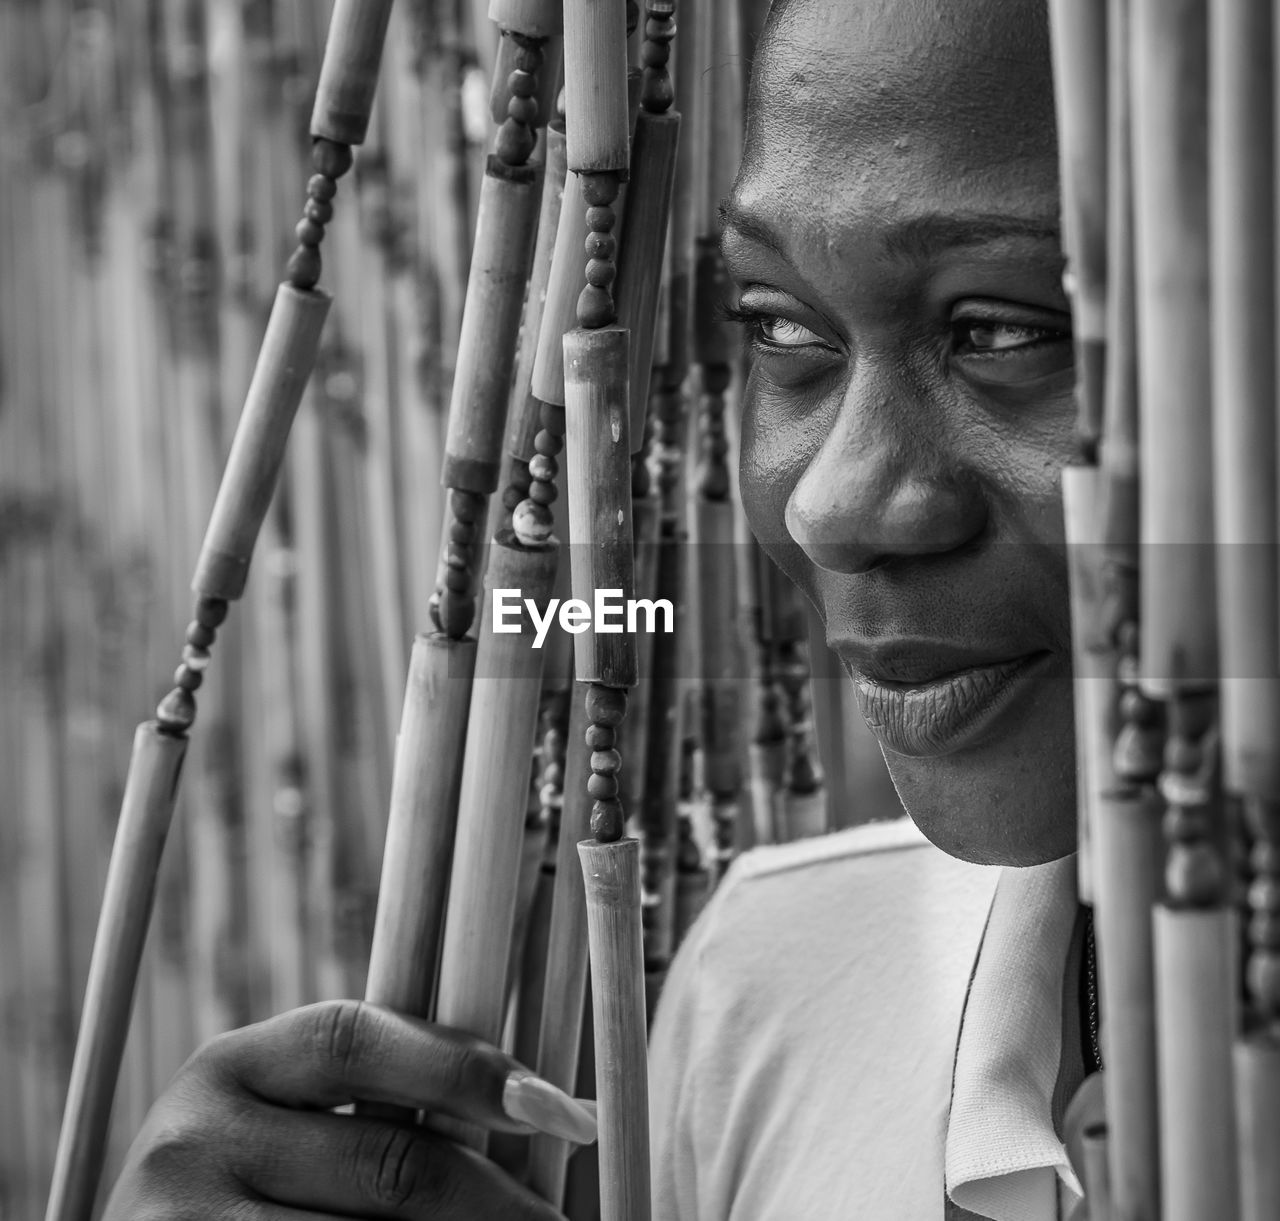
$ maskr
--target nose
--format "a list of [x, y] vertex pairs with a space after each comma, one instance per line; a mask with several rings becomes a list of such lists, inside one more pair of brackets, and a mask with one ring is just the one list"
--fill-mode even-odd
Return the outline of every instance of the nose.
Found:
[[784, 515], [788, 533], [815, 564], [826, 570], [851, 574], [863, 573], [898, 558], [947, 553], [975, 540], [987, 526], [988, 508], [979, 479], [938, 418], [938, 409], [905, 386], [889, 384], [871, 374], [855, 374], [848, 386], [832, 426], [789, 496]]

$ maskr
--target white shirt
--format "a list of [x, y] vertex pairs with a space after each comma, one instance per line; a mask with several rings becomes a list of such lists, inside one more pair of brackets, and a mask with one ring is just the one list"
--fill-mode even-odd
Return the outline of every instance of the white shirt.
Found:
[[1030, 869], [1002, 871], [960, 862], [935, 848], [906, 819], [748, 853], [736, 862], [682, 948], [668, 978], [651, 1039], [651, 1099], [655, 1221], [943, 1221], [945, 1184], [965, 1209], [1003, 1221], [1055, 1221], [1061, 1182], [1074, 1183], [1053, 1124], [1052, 1107], [1062, 1036], [1062, 979], [1075, 913], [1074, 858]]

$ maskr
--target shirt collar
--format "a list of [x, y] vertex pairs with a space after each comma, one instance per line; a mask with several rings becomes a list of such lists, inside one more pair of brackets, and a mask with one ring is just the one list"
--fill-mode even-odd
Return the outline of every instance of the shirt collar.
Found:
[[957, 1205], [992, 1221], [1028, 1221], [1056, 1217], [1060, 1179], [1075, 1199], [1081, 1190], [1053, 1124], [1053, 1099], [1058, 1078], [1063, 1035], [1063, 992], [1066, 963], [1077, 912], [1075, 856], [1041, 865], [1001, 872], [964, 1009], [957, 1051], [945, 1154], [947, 1192]]

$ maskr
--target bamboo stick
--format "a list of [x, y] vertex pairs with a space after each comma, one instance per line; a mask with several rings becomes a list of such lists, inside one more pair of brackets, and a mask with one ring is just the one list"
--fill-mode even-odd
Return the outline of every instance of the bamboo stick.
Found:
[[[540, 1076], [567, 1091], [573, 1091], [578, 1072], [578, 1053], [581, 1042], [583, 1010], [587, 989], [588, 961], [584, 880], [580, 864], [575, 859], [578, 841], [589, 833], [592, 800], [587, 792], [588, 754], [583, 745], [587, 726], [585, 702], [577, 685], [571, 695], [560, 827], [556, 858], [547, 965], [544, 984], [536, 1066]], [[564, 1197], [566, 1168], [570, 1151], [568, 1143], [543, 1134], [535, 1134], [530, 1141], [529, 1185], [541, 1198], [558, 1207]]]
[[[628, 382], [629, 332], [617, 326], [572, 331], [564, 338], [566, 411], [568, 438], [566, 471], [570, 488], [579, 490], [570, 499], [571, 568], [575, 595], [583, 599], [598, 590], [619, 591], [624, 605], [634, 596], [633, 530], [631, 517]], [[604, 632], [594, 619], [575, 639], [575, 673], [578, 679], [616, 688], [632, 686], [636, 680], [634, 640], [618, 624], [606, 624]]]
[[[531, 647], [531, 628], [522, 611], [520, 634], [497, 633], [493, 614], [486, 611], [482, 621], [466, 738], [468, 748], [462, 777], [457, 831], [441, 958], [436, 1019], [496, 1043], [502, 1036], [504, 998], [528, 780], [529, 759], [534, 739], [541, 682], [542, 652]], [[494, 547], [485, 590], [514, 589], [543, 607], [551, 594], [556, 556], [555, 547], [528, 549], [512, 545], [509, 537]], [[484, 1133], [477, 1130], [458, 1133], [479, 1149], [484, 1147]], [[502, 755], [495, 760], [492, 743], [501, 743]]]
[[1204, 0], [1132, 0], [1133, 153], [1142, 430], [1141, 499], [1143, 566], [1141, 621], [1144, 689], [1153, 696], [1168, 696], [1184, 682], [1210, 683], [1218, 674], [1214, 605], [1206, 592], [1214, 589], [1212, 425], [1204, 406], [1210, 399], [1211, 371], [1202, 340], [1210, 332], [1209, 297], [1206, 9]]
[[1154, 941], [1160, 1108], [1162, 1221], [1190, 1221], [1207, 1217], [1228, 1219], [1238, 1216], [1236, 1119], [1232, 1087], [1232, 1047], [1237, 1021], [1235, 967], [1236, 923], [1233, 912], [1222, 910], [1176, 910], [1158, 907], [1154, 922]]
[[646, 1031], [640, 900], [639, 842], [632, 839], [612, 843], [584, 840], [578, 846], [585, 883], [591, 963], [599, 1110], [602, 1221], [646, 1221], [650, 1214]]
[[482, 187], [476, 240], [459, 345], [459, 362], [455, 373], [442, 482], [447, 487], [489, 494], [498, 487], [508, 404], [525, 285], [532, 260], [541, 189], [541, 167], [508, 167], [492, 157]]
[[[531, 265], [528, 290], [509, 407], [506, 451], [509, 456], [526, 461], [534, 453], [534, 439], [540, 427], [541, 403], [533, 386], [534, 364], [539, 351], [561, 221], [562, 203], [566, 191], [567, 155], [563, 125], [553, 123], [545, 128], [546, 157], [536, 241]], [[562, 343], [563, 332], [554, 338], [556, 348]], [[578, 208], [579, 223], [584, 225], [583, 212]], [[556, 401], [563, 399], [562, 387]]]
[[1280, 1047], [1271, 1036], [1258, 1035], [1235, 1042], [1234, 1050], [1234, 1079], [1236, 1099], [1236, 1118], [1239, 1134], [1239, 1168], [1241, 1187], [1241, 1221], [1262, 1221], [1275, 1217], [1280, 1209], [1280, 1160], [1275, 1157], [1275, 1134], [1280, 1131]]
[[372, 111], [382, 50], [392, 6], [391, 0], [335, 0], [311, 121], [312, 135], [340, 144], [357, 145], [364, 141]]
[[1094, 905], [1102, 1022], [1101, 1037], [1108, 1126], [1109, 1182], [1115, 1221], [1156, 1221], [1160, 1217], [1156, 1007], [1152, 938], [1152, 912], [1161, 892], [1160, 806], [1151, 792], [1113, 790], [1101, 795], [1095, 826], [1093, 873], [1095, 886]]
[[[365, 999], [419, 1017], [429, 1017], [440, 951], [462, 776], [463, 760], [477, 648], [474, 640], [453, 640], [436, 633], [415, 638], [396, 749], [389, 818]], [[396, 1114], [396, 1108], [383, 1108], [377, 1113]]]
[[662, 264], [672, 201], [680, 127], [680, 115], [648, 109], [642, 93], [642, 107], [638, 115], [632, 152], [628, 204], [630, 223], [626, 226], [618, 255], [617, 299], [619, 323], [631, 331], [630, 359], [631, 435], [633, 452], [639, 451], [645, 440], [644, 417], [649, 405], [649, 387], [658, 314], [657, 306], [662, 280]]
[[134, 743], [134, 753], [100, 919], [81, 1022], [83, 1034], [78, 1043], [46, 1217], [48, 1221], [81, 1221], [91, 1215], [118, 1068], [127, 1034], [135, 980], [147, 930], [160, 858], [172, 816], [178, 779], [186, 749], [186, 739], [164, 734], [154, 721], [139, 727]]
[[1078, 437], [1090, 457], [1101, 435], [1106, 328], [1105, 300], [1107, 277], [1107, 129], [1108, 95], [1107, 20], [1105, 0], [1054, 0], [1049, 6], [1054, 67], [1057, 131], [1063, 193], [1064, 248], [1068, 257], [1077, 370]]
[[[586, 209], [580, 177], [576, 173], [565, 180], [543, 315], [532, 374], [532, 396], [541, 402], [563, 406], [565, 401], [564, 336], [575, 326], [578, 295], [581, 289], [581, 273], [579, 254], [587, 239]], [[557, 125], [553, 123], [549, 130], [556, 131]]]
[[193, 585], [199, 595], [232, 600], [243, 594], [253, 547], [275, 488], [289, 432], [305, 383], [315, 362], [320, 333], [332, 299], [325, 293], [297, 289], [288, 283], [279, 287], [255, 372], [197, 565]]
[[1213, 306], [1213, 440], [1219, 647], [1221, 656], [1224, 784], [1229, 791], [1280, 800], [1280, 577], [1275, 556], [1278, 537], [1276, 478], [1275, 366], [1274, 185], [1271, 5], [1246, 3], [1212, 6], [1210, 140]]
[[566, 130], [569, 167], [577, 174], [619, 172], [625, 176], [630, 162], [629, 137], [630, 120], [627, 95], [624, 85], [627, 79], [625, 9], [621, 4], [600, 3], [595, 0], [566, 0], [564, 30]]

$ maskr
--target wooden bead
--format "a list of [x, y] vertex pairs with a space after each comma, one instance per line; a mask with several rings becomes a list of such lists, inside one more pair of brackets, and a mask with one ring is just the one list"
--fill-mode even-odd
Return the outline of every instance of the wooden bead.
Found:
[[582, 291], [578, 299], [577, 312], [580, 324], [586, 329], [597, 329], [608, 326], [616, 319], [616, 311], [612, 298], [605, 288], [588, 284]]
[[625, 820], [620, 802], [615, 798], [604, 800], [596, 800], [593, 806], [590, 824], [592, 833], [599, 842], [608, 843], [621, 839], [625, 830]]
[[286, 278], [293, 287], [303, 290], [313, 289], [319, 281], [322, 269], [322, 264], [318, 249], [314, 246], [300, 246], [289, 259], [286, 265]]
[[484, 498], [476, 494], [454, 489], [450, 493], [449, 507], [453, 515], [458, 521], [472, 523], [477, 521], [481, 504]]
[[[543, 66], [542, 40], [526, 39], [517, 38], [517, 50], [515, 60], [515, 70], [511, 77], [518, 75], [530, 82], [529, 93], [521, 95], [528, 96], [537, 91], [535, 75]], [[518, 92], [515, 84], [509, 79], [508, 83], [513, 93]]]
[[[539, 66], [536, 62], [531, 68], [519, 68], [508, 75], [507, 82], [508, 91], [513, 99], [521, 101], [526, 101], [535, 97], [537, 90], [537, 80], [534, 74]], [[522, 49], [522, 54], [528, 54]]]
[[528, 97], [513, 97], [508, 105], [507, 112], [510, 119], [516, 123], [530, 128], [534, 125], [538, 116], [538, 108], [536, 99]]
[[203, 679], [203, 674], [183, 664], [178, 667], [174, 675], [174, 682], [183, 689], [193, 692], [201, 686]]
[[1264, 876], [1255, 878], [1249, 887], [1248, 898], [1250, 906], [1256, 910], [1272, 912], [1280, 911], [1280, 878]]
[[495, 152], [499, 159], [509, 165], [515, 166], [524, 165], [528, 160], [536, 144], [536, 136], [530, 127], [514, 122], [507, 122], [500, 128], [495, 144]]
[[227, 600], [220, 598], [202, 598], [197, 601], [195, 613], [196, 619], [200, 624], [206, 627], [216, 629], [226, 620], [229, 609], [229, 604]]
[[586, 272], [586, 280], [589, 285], [596, 288], [607, 289], [612, 285], [616, 277], [616, 265], [609, 261], [593, 259], [587, 263]]
[[1218, 853], [1205, 841], [1189, 844], [1176, 844], [1170, 850], [1166, 870], [1166, 885], [1172, 900], [1179, 904], [1196, 906], [1214, 903], [1220, 896], [1225, 882], [1224, 869]]
[[617, 217], [613, 208], [605, 206], [591, 206], [586, 209], [586, 222], [589, 229], [598, 232], [611, 232], [616, 224]]
[[547, 507], [536, 502], [529, 498], [521, 503], [513, 513], [512, 528], [521, 544], [528, 547], [543, 545], [551, 538], [554, 527], [554, 517]]
[[445, 585], [450, 592], [459, 595], [467, 593], [471, 587], [471, 574], [465, 567], [461, 569], [449, 567], [445, 574]]
[[296, 225], [295, 230], [298, 240], [303, 246], [318, 246], [322, 241], [325, 234], [324, 226], [305, 218]]
[[1158, 784], [1160, 794], [1168, 805], [1179, 807], [1195, 807], [1204, 805], [1211, 800], [1212, 792], [1206, 777], [1165, 770], [1160, 774]]
[[585, 734], [585, 743], [593, 752], [614, 747], [616, 739], [616, 731], [613, 726], [601, 723], [588, 724]]
[[203, 671], [209, 666], [211, 655], [208, 649], [188, 644], [183, 650], [182, 656], [183, 662], [187, 667], [195, 671]]
[[554, 480], [558, 473], [558, 465], [553, 458], [539, 452], [533, 456], [528, 465], [529, 472], [533, 480], [548, 482]]
[[1119, 778], [1129, 781], [1148, 781], [1158, 773], [1161, 765], [1163, 744], [1158, 730], [1144, 729], [1135, 725], [1125, 725], [1118, 736], [1113, 754], [1113, 765]]
[[198, 621], [194, 620], [188, 624], [185, 636], [187, 643], [197, 648], [208, 649], [214, 642], [216, 638], [216, 631], [213, 627], [202, 624]]
[[587, 787], [589, 795], [596, 800], [614, 800], [618, 795], [619, 783], [615, 776], [602, 774], [593, 774], [589, 777]]
[[1143, 726], [1153, 724], [1157, 716], [1158, 705], [1144, 695], [1138, 687], [1130, 686], [1123, 691], [1120, 698], [1119, 707], [1120, 716], [1124, 721]]
[[321, 203], [330, 201], [336, 196], [337, 186], [335, 180], [324, 174], [318, 173], [311, 176], [307, 184], [307, 192], [312, 200]]
[[1201, 806], [1171, 806], [1166, 812], [1162, 823], [1167, 839], [1186, 842], [1202, 838], [1210, 833], [1212, 824], [1208, 810]]
[[1257, 912], [1249, 920], [1248, 929], [1250, 941], [1253, 949], [1280, 950], [1280, 915], [1272, 912]]
[[[617, 173], [586, 173], [581, 176], [584, 200], [588, 206], [588, 225], [592, 228], [604, 227], [593, 223], [591, 216], [596, 209], [607, 209], [612, 217], [614, 211], [608, 206], [615, 202], [620, 192], [620, 183]], [[612, 228], [612, 218], [608, 226]]]
[[473, 522], [460, 520], [456, 518], [449, 524], [449, 542], [461, 545], [469, 545], [474, 542], [477, 534], [477, 525]]
[[557, 500], [559, 492], [557, 485], [553, 482], [538, 481], [533, 483], [529, 490], [529, 499], [542, 506], [550, 506]]
[[452, 639], [459, 639], [465, 635], [474, 620], [475, 606], [474, 599], [457, 595], [445, 589], [440, 595], [436, 621], [441, 630]]
[[349, 171], [353, 163], [353, 154], [351, 146], [321, 137], [314, 140], [312, 150], [312, 163], [317, 173], [335, 181]]
[[624, 690], [604, 686], [598, 683], [593, 683], [589, 686], [586, 698], [586, 711], [590, 722], [615, 727], [621, 724], [626, 714], [627, 696]]
[[[560, 439], [562, 445], [566, 427], [566, 414], [564, 405], [550, 402], [542, 402], [540, 412], [540, 421], [543, 430]], [[559, 452], [558, 448], [555, 452]]]
[[609, 748], [594, 751], [589, 762], [592, 772], [613, 775], [620, 771], [622, 765], [621, 754], [615, 749]]
[[156, 715], [163, 728], [184, 732], [194, 724], [196, 713], [196, 707], [194, 699], [190, 692], [180, 687], [170, 691], [158, 707]]
[[304, 216], [311, 221], [322, 226], [327, 224], [333, 219], [334, 209], [331, 203], [314, 200], [309, 200], [304, 207]]
[[535, 452], [540, 455], [554, 458], [562, 452], [565, 444], [564, 437], [543, 429], [536, 434], [534, 444]]
[[1267, 840], [1260, 840], [1255, 844], [1251, 854], [1251, 863], [1255, 872], [1271, 874], [1280, 873], [1280, 844]]
[[1254, 1002], [1265, 1013], [1273, 1016], [1280, 1012], [1280, 956], [1269, 953], [1257, 953], [1252, 956], [1247, 967], [1247, 979]]
[[588, 235], [584, 245], [584, 251], [589, 259], [613, 261], [617, 252], [617, 240], [612, 234], [606, 231], [592, 231]]

